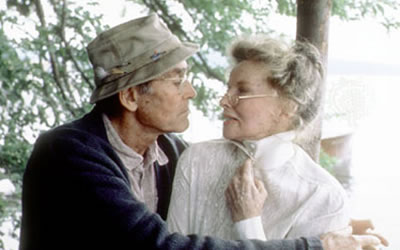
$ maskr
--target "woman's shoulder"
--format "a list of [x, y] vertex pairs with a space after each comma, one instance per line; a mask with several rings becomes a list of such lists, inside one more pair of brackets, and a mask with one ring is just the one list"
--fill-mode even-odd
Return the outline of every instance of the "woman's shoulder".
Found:
[[189, 145], [182, 154], [179, 159], [179, 164], [181, 168], [189, 168], [193, 165], [194, 166], [200, 165], [204, 166], [210, 164], [210, 165], [219, 164], [232, 156], [233, 149], [233, 145], [228, 140], [222, 139], [215, 139], [213, 140], [203, 141], [189, 144]]
[[185, 151], [192, 152], [203, 153], [207, 154], [210, 152], [220, 151], [229, 150], [231, 143], [227, 140], [222, 138], [220, 139], [215, 139], [204, 141], [194, 143], [190, 143], [188, 147]]
[[294, 166], [296, 173], [302, 180], [310, 185], [317, 186], [321, 188], [332, 190], [338, 190], [342, 191], [343, 188], [337, 179], [330, 173], [312, 159], [305, 151], [298, 147], [295, 151], [295, 155], [291, 162]]
[[295, 173], [299, 182], [299, 186], [304, 190], [309, 190], [304, 192], [304, 197], [308, 196], [312, 193], [313, 198], [309, 208], [315, 210], [316, 214], [318, 209], [321, 209], [320, 213], [324, 213], [335, 211], [341, 211], [347, 207], [348, 197], [346, 191], [336, 178], [313, 160], [304, 150], [300, 151], [297, 151], [292, 162]]

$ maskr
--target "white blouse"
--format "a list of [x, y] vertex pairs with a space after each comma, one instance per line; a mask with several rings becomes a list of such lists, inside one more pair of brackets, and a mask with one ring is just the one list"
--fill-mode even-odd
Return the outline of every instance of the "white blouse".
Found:
[[314, 236], [331, 231], [341, 229], [347, 226], [349, 222], [349, 212], [347, 198], [345, 191], [336, 179], [311, 159], [305, 151], [292, 142], [295, 134], [291, 131], [274, 135], [257, 141], [246, 141], [242, 143], [222, 139], [193, 144], [184, 152], [179, 160], [174, 180], [173, 189], [167, 222], [171, 231], [186, 234], [195, 234], [215, 236], [225, 239], [236, 239], [240, 238], [234, 227], [229, 210], [226, 204], [224, 193], [236, 169], [242, 165], [247, 158], [253, 157], [255, 161], [254, 166], [254, 173], [256, 177], [263, 181], [268, 193], [262, 215], [262, 225], [267, 239], [297, 238], [303, 236]]

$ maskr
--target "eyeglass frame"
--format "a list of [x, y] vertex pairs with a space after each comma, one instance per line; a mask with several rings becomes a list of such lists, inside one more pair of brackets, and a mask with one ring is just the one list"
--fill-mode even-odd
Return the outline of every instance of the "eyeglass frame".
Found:
[[188, 67], [188, 69], [186, 69], [183, 75], [184, 76], [172, 77], [162, 77], [154, 80], [167, 81], [172, 81], [179, 80], [179, 88], [178, 86], [179, 91], [182, 91], [184, 85], [188, 80], [189, 82], [189, 76], [188, 76], [191, 67]]
[[188, 74], [186, 73], [182, 76], [184, 77], [179, 77], [163, 78], [157, 80], [170, 81], [180, 80], [179, 81], [179, 89], [181, 89], [185, 82], [189, 80]]
[[[235, 107], [239, 104], [240, 100], [250, 99], [255, 98], [272, 97], [279, 97], [279, 95], [275, 94], [265, 94], [247, 95], [235, 95], [237, 94], [232, 95], [225, 93], [221, 98], [221, 100], [227, 96], [228, 102], [232, 107]], [[234, 98], [236, 99], [233, 99]]]

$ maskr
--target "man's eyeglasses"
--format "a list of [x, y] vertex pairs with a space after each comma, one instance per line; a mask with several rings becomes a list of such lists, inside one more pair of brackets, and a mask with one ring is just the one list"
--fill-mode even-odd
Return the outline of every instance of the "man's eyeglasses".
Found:
[[250, 95], [229, 95], [227, 92], [225, 95], [221, 97], [221, 100], [226, 97], [229, 103], [232, 107], [234, 107], [238, 105], [240, 100], [255, 98], [272, 97], [278, 97], [278, 95], [276, 94], [268, 94]]
[[188, 81], [188, 75], [185, 73], [183, 76], [179, 77], [163, 78], [162, 79], [162, 80], [167, 81], [175, 81], [175, 84], [181, 88], [182, 88], [185, 82]]
[[167, 81], [174, 81], [174, 83], [179, 89], [181, 92], [183, 89], [183, 87], [187, 81], [189, 81], [188, 73], [191, 71], [188, 69], [185, 70], [185, 71], [180, 74], [180, 76], [172, 77], [164, 77], [160, 78], [160, 80]]

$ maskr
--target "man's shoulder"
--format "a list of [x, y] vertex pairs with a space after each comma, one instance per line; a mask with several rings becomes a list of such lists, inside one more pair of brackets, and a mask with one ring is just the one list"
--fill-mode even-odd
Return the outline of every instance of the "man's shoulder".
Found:
[[82, 117], [72, 121], [66, 123], [41, 133], [35, 145], [39, 145], [44, 144], [49, 145], [60, 144], [64, 146], [68, 146], [72, 142], [88, 146], [93, 144], [102, 143], [106, 142], [106, 136], [104, 126], [102, 120], [98, 118], [95, 114], [89, 113]]

